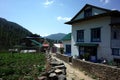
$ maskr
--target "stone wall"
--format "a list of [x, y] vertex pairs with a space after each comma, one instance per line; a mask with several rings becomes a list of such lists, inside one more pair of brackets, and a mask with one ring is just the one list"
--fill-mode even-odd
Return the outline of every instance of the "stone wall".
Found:
[[69, 63], [69, 59], [70, 57], [66, 55], [58, 53], [56, 53], [56, 57], [68, 63]]
[[91, 74], [91, 75], [95, 75], [96, 76], [101, 80], [120, 80], [120, 69], [110, 66], [109, 66], [102, 64], [95, 63], [84, 61], [77, 59], [72, 59], [73, 68], [74, 66], [76, 68], [84, 71]]
[[[102, 64], [89, 62], [80, 60], [81, 59], [72, 59], [72, 66], [77, 69], [87, 72], [87, 73], [98, 77], [99, 79], [100, 80], [120, 80], [120, 68], [115, 68], [115, 67]], [[71, 58], [63, 54], [56, 54], [56, 57], [68, 63], [69, 63], [69, 60]]]

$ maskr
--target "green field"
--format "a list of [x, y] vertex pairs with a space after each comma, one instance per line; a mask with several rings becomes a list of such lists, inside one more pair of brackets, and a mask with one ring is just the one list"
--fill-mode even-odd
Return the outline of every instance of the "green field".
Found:
[[26, 53], [27, 54], [23, 53], [24, 54], [20, 53], [13, 53], [15, 54], [9, 53], [0, 53], [0, 78], [2, 78], [4, 80], [34, 80], [35, 78], [35, 77], [39, 76], [42, 71], [45, 70], [45, 54], [41, 54], [39, 53], [40, 54], [34, 53], [36, 54], [32, 53], [34, 54]]

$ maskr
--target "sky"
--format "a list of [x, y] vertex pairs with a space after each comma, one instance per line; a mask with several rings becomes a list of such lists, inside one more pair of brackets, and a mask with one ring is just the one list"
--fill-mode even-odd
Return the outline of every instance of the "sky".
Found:
[[120, 0], [0, 0], [0, 17], [7, 19], [9, 21], [15, 22], [22, 26], [30, 31], [35, 34], [39, 34], [41, 36], [46, 36], [52, 34], [61, 33], [65, 33], [67, 34], [71, 32], [71, 26], [63, 23], [68, 21], [76, 15], [85, 5], [85, 4], [89, 4], [104, 8], [110, 9], [113, 10], [119, 10], [120, 12]]

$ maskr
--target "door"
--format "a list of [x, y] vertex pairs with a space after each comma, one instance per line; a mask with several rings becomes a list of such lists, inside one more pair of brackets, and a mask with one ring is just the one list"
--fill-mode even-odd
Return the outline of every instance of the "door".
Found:
[[71, 54], [71, 45], [66, 45], [66, 54]]

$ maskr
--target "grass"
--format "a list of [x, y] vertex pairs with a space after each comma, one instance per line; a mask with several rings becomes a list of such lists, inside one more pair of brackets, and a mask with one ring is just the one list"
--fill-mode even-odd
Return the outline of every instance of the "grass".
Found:
[[45, 55], [43, 54], [36, 54], [38, 53], [34, 54], [30, 54], [30, 53], [25, 54], [13, 53], [15, 54], [9, 53], [0, 53], [0, 78], [2, 78], [4, 80], [20, 80], [27, 76], [27, 77], [31, 78], [28, 80], [31, 80], [35, 78], [36, 76], [40, 75], [41, 72], [44, 71], [45, 67]]

